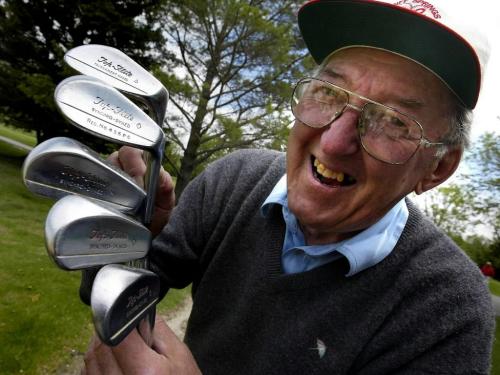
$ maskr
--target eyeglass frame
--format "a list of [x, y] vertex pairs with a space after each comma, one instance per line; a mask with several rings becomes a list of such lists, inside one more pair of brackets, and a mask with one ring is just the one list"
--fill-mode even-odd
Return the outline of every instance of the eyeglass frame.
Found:
[[[302, 77], [294, 86], [291, 98], [291, 111], [295, 119], [311, 128], [317, 129], [321, 129], [331, 125], [335, 121], [344, 113], [347, 108], [350, 108], [360, 113], [356, 127], [358, 137], [363, 148], [370, 156], [379, 161], [392, 165], [402, 165], [406, 163], [416, 154], [420, 147], [429, 148], [431, 147], [446, 146], [447, 142], [432, 142], [424, 136], [424, 130], [422, 126], [415, 118], [400, 111], [395, 108], [391, 107], [368, 98], [364, 96], [343, 88], [323, 79], [312, 77]], [[415, 123], [420, 128], [420, 139], [413, 153], [403, 162], [390, 162], [382, 159], [372, 154], [366, 147], [361, 136], [360, 127], [361, 116], [364, 112], [365, 107], [369, 104], [377, 105], [395, 112], [406, 117]], [[319, 127], [310, 125], [302, 121], [294, 112], [294, 108], [293, 101], [297, 88], [302, 82], [307, 80], [315, 80], [339, 90], [347, 94], [347, 101], [341, 110], [335, 113], [331, 121]], [[350, 103], [350, 99], [351, 95], [366, 102], [363, 106], [360, 107]]]

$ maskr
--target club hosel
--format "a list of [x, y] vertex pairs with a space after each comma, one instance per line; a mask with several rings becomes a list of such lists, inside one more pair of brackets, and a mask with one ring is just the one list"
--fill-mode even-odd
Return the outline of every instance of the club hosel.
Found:
[[145, 180], [145, 186], [147, 194], [144, 212], [142, 221], [145, 226], [150, 226], [152, 217], [154, 211], [154, 207], [156, 196], [159, 175], [162, 163], [166, 141], [166, 138], [163, 136], [157, 148], [150, 150], [152, 156], [147, 163], [148, 167], [146, 171]]
[[161, 129], [163, 127], [163, 123], [165, 119], [166, 113], [166, 109], [169, 97], [168, 92], [163, 86], [158, 93], [148, 98], [149, 101], [154, 113], [152, 115], [155, 121]]

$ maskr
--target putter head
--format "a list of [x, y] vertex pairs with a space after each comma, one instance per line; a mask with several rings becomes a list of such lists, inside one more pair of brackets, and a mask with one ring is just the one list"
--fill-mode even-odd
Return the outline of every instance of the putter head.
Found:
[[162, 129], [136, 105], [114, 88], [95, 78], [82, 75], [78, 75], [63, 80], [56, 88], [54, 96], [56, 105], [63, 116], [79, 128], [96, 136], [113, 142], [143, 149], [152, 150], [158, 154], [162, 152], [159, 148], [164, 146], [164, 134]]
[[168, 99], [168, 92], [159, 80], [128, 56], [119, 50], [115, 48], [107, 46], [94, 44], [88, 44], [73, 48], [66, 53], [64, 57], [65, 62], [74, 69], [82, 74], [97, 78], [121, 91], [138, 99], [150, 107], [158, 124], [162, 124], [165, 116]]
[[48, 213], [45, 225], [45, 237], [46, 247], [49, 255], [60, 268], [70, 270], [83, 269], [113, 263], [119, 263], [144, 258], [148, 253], [152, 238], [151, 233], [144, 225], [120, 212], [77, 195], [68, 195], [55, 203]]
[[[160, 284], [159, 277], [151, 271], [127, 267], [122, 265], [107, 265], [98, 272], [94, 281], [91, 294], [91, 306], [95, 328], [100, 338], [106, 345], [113, 346], [119, 344], [132, 330], [142, 324], [151, 324], [150, 333], [154, 324], [154, 317], [155, 306], [159, 300]], [[150, 344], [151, 337], [144, 337], [146, 344]], [[153, 319], [146, 319], [151, 316]]]
[[22, 172], [23, 180], [27, 188], [32, 192], [49, 198], [58, 199], [69, 194], [78, 194], [96, 200], [105, 202], [121, 212], [132, 214], [137, 214], [143, 206], [146, 196], [145, 191], [135, 183], [133, 179], [121, 170], [104, 160], [95, 152], [81, 143], [66, 137], [55, 137], [39, 144], [29, 153], [23, 164]]

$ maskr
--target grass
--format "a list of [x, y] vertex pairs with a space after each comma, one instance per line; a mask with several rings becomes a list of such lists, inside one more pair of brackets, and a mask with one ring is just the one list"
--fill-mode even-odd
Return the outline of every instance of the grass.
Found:
[[0, 135], [17, 141], [33, 147], [36, 145], [36, 136], [33, 131], [27, 132], [29, 131], [23, 131], [6, 126], [7, 125], [0, 124]]
[[[78, 291], [80, 271], [68, 272], [58, 269], [49, 259], [45, 251], [43, 230], [45, 217], [53, 202], [47, 199], [36, 197], [25, 188], [21, 180], [21, 168], [26, 152], [10, 146], [0, 141], [0, 209], [0, 248], [2, 252], [2, 266], [0, 274], [0, 374], [22, 373], [39, 374], [54, 373], [73, 358], [72, 353], [85, 351], [93, 331], [90, 309], [79, 301]], [[159, 308], [160, 312], [171, 309], [188, 294], [188, 290], [171, 292]], [[1, 127], [0, 134], [4, 134], [12, 129]]]
[[500, 317], [496, 317], [496, 331], [492, 357], [492, 364], [491, 375], [500, 375]]
[[489, 288], [491, 293], [495, 295], [500, 297], [500, 282], [496, 280], [490, 278], [489, 281]]
[[[500, 317], [496, 317], [496, 331], [494, 344], [493, 348], [492, 363], [492, 368], [491, 375], [500, 375]], [[489, 288], [492, 294], [500, 297], [500, 282], [496, 280], [490, 278], [489, 283]]]

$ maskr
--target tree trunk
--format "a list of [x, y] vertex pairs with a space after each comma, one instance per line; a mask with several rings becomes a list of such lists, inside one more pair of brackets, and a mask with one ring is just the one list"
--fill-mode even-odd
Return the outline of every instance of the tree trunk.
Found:
[[198, 104], [194, 120], [191, 125], [191, 130], [190, 135], [185, 152], [182, 159], [179, 174], [177, 178], [175, 190], [176, 199], [179, 199], [183, 191], [193, 176], [193, 172], [198, 164], [197, 156], [198, 150], [201, 144], [201, 135], [203, 127], [203, 122], [207, 112], [208, 102], [210, 98], [210, 92], [212, 84], [216, 74], [216, 71], [213, 63], [207, 68], [207, 73]]

